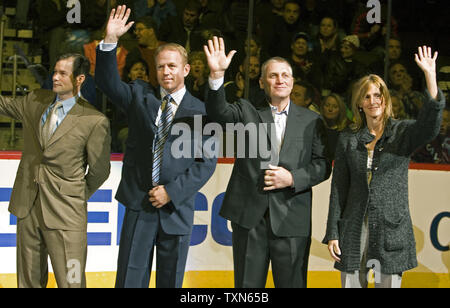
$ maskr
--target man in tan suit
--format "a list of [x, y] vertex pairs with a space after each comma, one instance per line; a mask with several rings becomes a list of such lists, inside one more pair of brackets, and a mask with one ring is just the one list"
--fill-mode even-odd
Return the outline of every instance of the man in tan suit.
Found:
[[9, 211], [18, 218], [17, 229], [17, 278], [19, 287], [46, 287], [48, 274], [47, 258], [50, 256], [58, 287], [86, 287], [85, 272], [87, 249], [87, 200], [102, 184], [108, 178], [110, 170], [110, 133], [109, 120], [79, 95], [80, 88], [89, 70], [89, 61], [83, 56], [76, 54], [68, 54], [60, 57], [56, 63], [53, 78], [53, 91], [43, 90], [36, 90], [23, 97], [13, 99], [0, 96], [0, 113], [22, 122], [23, 127], [24, 147], [10, 200]]

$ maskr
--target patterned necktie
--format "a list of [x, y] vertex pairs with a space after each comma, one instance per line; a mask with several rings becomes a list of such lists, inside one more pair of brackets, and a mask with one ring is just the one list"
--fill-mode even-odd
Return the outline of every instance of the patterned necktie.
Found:
[[42, 140], [44, 145], [46, 145], [49, 140], [56, 129], [57, 126], [58, 116], [57, 112], [60, 107], [62, 107], [62, 103], [61, 101], [57, 101], [49, 112], [47, 116], [47, 118], [43, 126], [42, 127]]
[[153, 162], [152, 177], [153, 185], [157, 185], [159, 183], [160, 175], [160, 167], [161, 169], [163, 151], [165, 142], [168, 136], [173, 117], [171, 102], [172, 99], [170, 95], [166, 95], [162, 101], [161, 108], [162, 112], [158, 124], [157, 132], [156, 136], [154, 140], [153, 155]]

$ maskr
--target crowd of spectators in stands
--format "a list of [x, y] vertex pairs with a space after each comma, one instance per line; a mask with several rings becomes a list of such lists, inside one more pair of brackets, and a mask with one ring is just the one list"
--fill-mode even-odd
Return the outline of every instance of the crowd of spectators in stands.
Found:
[[[421, 8], [401, 0], [402, 10], [397, 9], [399, 4], [393, 8], [391, 22], [391, 36], [386, 50], [387, 19], [385, 1], [381, 1], [382, 24], [370, 24], [367, 20], [367, 1], [349, 0], [255, 0], [252, 39], [247, 42], [249, 0], [110, 0], [111, 8], [123, 3], [132, 8], [133, 31], [129, 31], [120, 43], [117, 55], [119, 71], [124, 81], [128, 82], [137, 79], [148, 81], [151, 89], [157, 86], [153, 56], [157, 47], [166, 42], [174, 42], [184, 46], [189, 53], [190, 74], [186, 81], [187, 89], [203, 101], [207, 88], [208, 69], [203, 51], [203, 44], [215, 34], [225, 38], [227, 47], [238, 50], [225, 81], [226, 91], [229, 102], [245, 97], [245, 73], [249, 76], [248, 92], [249, 100], [256, 105], [264, 104], [266, 99], [258, 81], [262, 63], [270, 57], [277, 56], [285, 57], [292, 64], [295, 81], [292, 97], [293, 102], [322, 114], [329, 134], [329, 144], [333, 149], [338, 134], [352, 122], [353, 117], [349, 107], [351, 86], [354, 81], [367, 74], [374, 73], [384, 77], [392, 92], [395, 116], [399, 119], [415, 119], [423, 103], [423, 80], [413, 60], [413, 50], [405, 48], [405, 41], [402, 36], [402, 29], [409, 33], [414, 33], [414, 26], [421, 27], [420, 22], [412, 21], [407, 12]], [[103, 28], [108, 14], [106, 0], [80, 0], [82, 11], [81, 24], [68, 24], [65, 19], [68, 10], [60, 0], [37, 0], [37, 23], [41, 32], [42, 47], [48, 56], [47, 64], [50, 69], [57, 55], [68, 50], [83, 53], [90, 59], [92, 65], [91, 74], [95, 73], [95, 48], [103, 37]], [[450, 138], [449, 112], [447, 107], [440, 136], [413, 156], [413, 160], [418, 162], [449, 163]], [[122, 152], [126, 129], [126, 122], [119, 110], [113, 110], [109, 103], [107, 115], [111, 117], [114, 136], [113, 151]], [[450, 79], [450, 61], [446, 64], [449, 55], [440, 52], [439, 85], [448, 98]], [[428, 19], [432, 26], [426, 25], [432, 31], [447, 27], [442, 21]], [[101, 95], [97, 91], [93, 104], [101, 108]], [[384, 76], [386, 53], [389, 60], [388, 75]], [[406, 44], [411, 47], [421, 43], [410, 39]]]

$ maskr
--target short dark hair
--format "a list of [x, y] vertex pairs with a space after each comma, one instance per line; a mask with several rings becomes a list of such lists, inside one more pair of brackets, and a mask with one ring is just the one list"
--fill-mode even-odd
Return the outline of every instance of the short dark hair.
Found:
[[310, 40], [310, 39], [309, 35], [305, 32], [298, 32], [296, 33], [295, 33], [292, 39], [292, 42], [290, 43], [294, 44], [297, 40], [301, 38], [305, 40], [307, 42], [311, 41]]
[[301, 10], [301, 6], [299, 1], [295, 0], [287, 0], [286, 2], [285, 0], [284, 7], [285, 8], [287, 4], [293, 4], [298, 5]]
[[127, 63], [126, 62], [125, 69], [126, 73], [127, 71], [127, 75], [131, 70], [131, 69], [136, 63], [140, 63], [144, 64], [144, 68], [147, 74], [151, 73], [149, 71], [149, 70], [147, 62], [141, 57], [137, 57], [133, 59]]
[[198, 0], [188, 0], [185, 5], [184, 10], [186, 10], [194, 12], [194, 11], [200, 14], [202, 8], [201, 5]]
[[311, 99], [311, 102], [313, 102], [315, 98], [315, 90], [313, 85], [306, 81], [302, 80], [295, 80], [293, 85], [297, 85], [302, 87], [306, 89], [305, 94], [305, 98], [307, 99]]
[[84, 56], [80, 54], [76, 53], [66, 53], [61, 55], [57, 58], [57, 62], [71, 58], [73, 58], [73, 60], [72, 73], [74, 78], [78, 77], [79, 75], [83, 75], [87, 76], [89, 74], [90, 70], [90, 63], [88, 59]]
[[147, 29], [152, 29], [156, 31], [158, 28], [157, 24], [153, 18], [149, 16], [141, 16], [135, 20], [135, 24], [136, 26], [139, 22], [140, 23], [144, 24]]

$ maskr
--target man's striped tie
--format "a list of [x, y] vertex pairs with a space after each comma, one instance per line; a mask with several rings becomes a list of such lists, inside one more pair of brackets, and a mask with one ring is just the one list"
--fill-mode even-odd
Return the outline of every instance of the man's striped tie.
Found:
[[47, 118], [44, 124], [41, 128], [42, 138], [43, 145], [46, 146], [50, 138], [53, 134], [57, 127], [58, 117], [58, 109], [63, 106], [61, 101], [57, 101], [52, 108], [48, 113]]
[[153, 185], [158, 185], [160, 178], [160, 170], [161, 166], [164, 147], [165, 142], [169, 134], [171, 124], [173, 119], [173, 115], [171, 103], [172, 98], [169, 94], [163, 98], [161, 106], [161, 116], [158, 123], [157, 133], [154, 140], [153, 153], [153, 162], [152, 177]]

